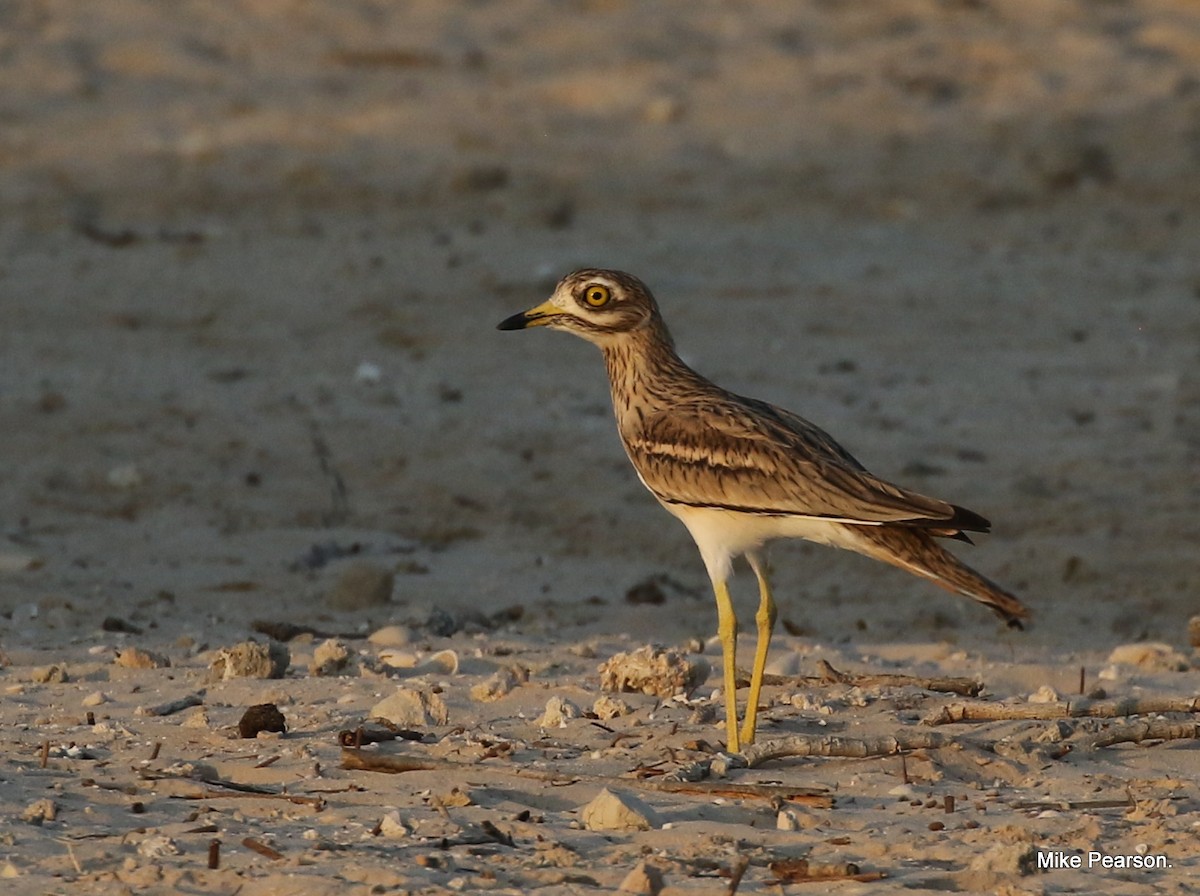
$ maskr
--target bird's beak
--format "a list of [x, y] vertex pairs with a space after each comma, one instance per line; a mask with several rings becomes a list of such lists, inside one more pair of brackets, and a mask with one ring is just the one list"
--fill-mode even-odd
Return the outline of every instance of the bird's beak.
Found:
[[497, 330], [518, 330], [538, 326], [543, 326], [551, 323], [554, 318], [562, 314], [561, 310], [550, 301], [546, 301], [540, 305], [523, 312], [511, 316], [498, 323]]

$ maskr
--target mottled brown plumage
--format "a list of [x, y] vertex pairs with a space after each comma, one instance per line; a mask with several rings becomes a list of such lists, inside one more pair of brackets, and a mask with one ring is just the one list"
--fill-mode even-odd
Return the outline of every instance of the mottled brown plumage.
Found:
[[[1017, 598], [963, 564], [934, 540], [940, 536], [970, 541], [967, 532], [987, 532], [991, 525], [982, 516], [956, 505], [919, 494], [876, 478], [820, 428], [786, 410], [724, 390], [696, 373], [679, 358], [653, 296], [640, 280], [622, 272], [587, 268], [564, 277], [547, 303], [501, 322], [501, 330], [543, 326], [570, 331], [599, 346], [604, 355], [620, 437], [636, 472], [653, 495], [688, 527], [701, 553], [716, 593], [724, 654], [729, 747], [754, 741], [759, 690], [775, 613], [761, 550], [770, 539], [796, 537], [853, 550], [891, 564], [986, 605], [1016, 628], [1029, 612]], [[739, 733], [734, 692], [736, 624], [726, 586], [734, 557], [745, 554], [760, 584], [759, 637], [745, 722]]]

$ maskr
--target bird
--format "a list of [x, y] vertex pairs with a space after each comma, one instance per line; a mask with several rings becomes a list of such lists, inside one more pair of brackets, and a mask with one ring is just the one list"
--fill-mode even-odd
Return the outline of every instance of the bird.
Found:
[[[1020, 599], [964, 564], [936, 540], [943, 537], [971, 543], [970, 533], [990, 532], [990, 521], [969, 509], [897, 486], [874, 476], [822, 428], [773, 404], [729, 392], [696, 372], [680, 358], [653, 294], [639, 278], [621, 271], [587, 267], [564, 276], [546, 302], [502, 320], [497, 329], [508, 331], [542, 327], [569, 332], [599, 347], [604, 358], [620, 440], [639, 478], [660, 504], [686, 526], [699, 551], [715, 595], [722, 653], [727, 749], [735, 754], [755, 740], [762, 682], [777, 611], [768, 575], [765, 547], [775, 539], [798, 538], [855, 552], [891, 564], [990, 608], [1011, 627], [1020, 628], [1031, 613]], [[737, 621], [728, 586], [736, 557], [743, 556], [758, 581], [757, 638], [746, 710], [739, 726], [737, 703]]]

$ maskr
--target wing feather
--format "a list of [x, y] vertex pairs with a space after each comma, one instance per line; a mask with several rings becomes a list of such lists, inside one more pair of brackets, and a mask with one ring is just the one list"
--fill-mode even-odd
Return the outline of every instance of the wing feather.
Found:
[[662, 501], [693, 506], [721, 507], [751, 513], [804, 516], [870, 525], [897, 524], [947, 530], [936, 534], [953, 535], [962, 530], [987, 531], [988, 521], [969, 510], [895, 486], [874, 476], [824, 431], [798, 416], [764, 402], [731, 395], [726, 399], [697, 395], [644, 418], [622, 437], [626, 450], [645, 485]]

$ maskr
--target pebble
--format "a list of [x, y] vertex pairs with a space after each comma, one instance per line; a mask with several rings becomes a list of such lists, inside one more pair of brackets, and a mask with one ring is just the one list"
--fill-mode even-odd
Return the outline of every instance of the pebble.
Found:
[[22, 821], [37, 826], [41, 826], [47, 821], [53, 821], [56, 817], [57, 808], [54, 802], [47, 798], [42, 798], [28, 805], [22, 813]]
[[107, 472], [106, 479], [110, 486], [121, 489], [133, 489], [143, 484], [143, 477], [138, 467], [131, 463], [113, 467]]
[[634, 710], [627, 702], [620, 698], [607, 695], [602, 695], [593, 702], [592, 712], [601, 720], [611, 720], [623, 716], [631, 714]]
[[434, 674], [456, 674], [459, 669], [459, 659], [456, 651], [449, 649], [440, 650], [423, 658], [418, 653], [388, 647], [379, 652], [379, 660], [391, 669], [402, 670], [409, 675]]
[[412, 631], [406, 627], [398, 625], [388, 625], [374, 631], [368, 637], [368, 643], [377, 648], [400, 647], [408, 645], [412, 639]]
[[694, 660], [673, 650], [654, 645], [648, 645], [628, 653], [618, 653], [599, 667], [601, 689], [612, 692], [639, 692], [666, 698], [682, 693], [688, 695], [707, 679], [710, 669], [708, 662], [699, 657]]
[[569, 700], [556, 695], [548, 700], [543, 714], [537, 724], [543, 728], [554, 728], [565, 727], [568, 720], [581, 717], [581, 709]]
[[1036, 691], [1028, 696], [1027, 701], [1032, 704], [1050, 704], [1059, 702], [1061, 698], [1059, 694], [1049, 685], [1043, 685]]
[[400, 688], [393, 694], [377, 703], [370, 711], [369, 717], [383, 720], [403, 728], [421, 729], [426, 727], [446, 725], [448, 721], [448, 710], [445, 703], [438, 694], [406, 688]]
[[626, 876], [619, 887], [619, 892], [624, 893], [644, 894], [644, 896], [657, 896], [663, 888], [663, 879], [661, 871], [641, 860]]
[[163, 655], [136, 647], [130, 647], [118, 650], [114, 662], [118, 666], [131, 669], [145, 669], [166, 668], [172, 666], [169, 658]]
[[374, 563], [359, 562], [348, 565], [342, 572], [327, 597], [327, 602], [330, 607], [337, 610], [355, 611], [390, 604], [394, 583], [394, 574], [392, 570]]
[[286, 733], [286, 720], [275, 704], [271, 703], [253, 705], [245, 711], [238, 724], [238, 729], [240, 737], [248, 739], [257, 737], [260, 732]]
[[266, 644], [253, 641], [246, 641], [221, 650], [210, 666], [208, 676], [210, 682], [228, 680], [241, 677], [252, 678], [282, 678], [290, 662], [290, 652], [286, 646], [277, 642]]
[[1152, 642], [1121, 645], [1113, 649], [1108, 658], [1108, 663], [1133, 666], [1152, 671], [1186, 671], [1190, 665], [1188, 659], [1168, 644]]
[[635, 796], [628, 794], [619, 794], [604, 787], [581, 811], [581, 820], [587, 829], [593, 831], [625, 831], [650, 830], [661, 826], [661, 822], [657, 814], [651, 807]]
[[83, 698], [80, 704], [84, 707], [96, 707], [108, 702], [112, 699], [102, 691], [94, 691]]
[[0, 573], [17, 573], [37, 568], [40, 564], [38, 558], [31, 554], [12, 552], [0, 552]]
[[335, 639], [327, 639], [314, 649], [313, 658], [309, 666], [309, 673], [315, 676], [329, 676], [336, 675], [346, 669], [351, 659], [351, 653], [348, 647], [342, 641]]
[[523, 667], [510, 666], [499, 670], [483, 682], [473, 686], [470, 691], [471, 698], [478, 702], [491, 702], [502, 698], [518, 687], [527, 682], [529, 677], [529, 671]]
[[180, 851], [177, 845], [169, 836], [158, 834], [147, 837], [138, 844], [137, 850], [139, 854], [146, 858], [158, 858], [170, 855], [177, 855]]
[[69, 677], [65, 666], [57, 664], [53, 664], [47, 666], [35, 667], [30, 670], [30, 681], [34, 683], [64, 683], [68, 681]]
[[391, 838], [404, 838], [410, 835], [410, 830], [403, 822], [398, 811], [394, 810], [385, 814], [382, 818], [379, 824], [379, 833], [383, 836]]

